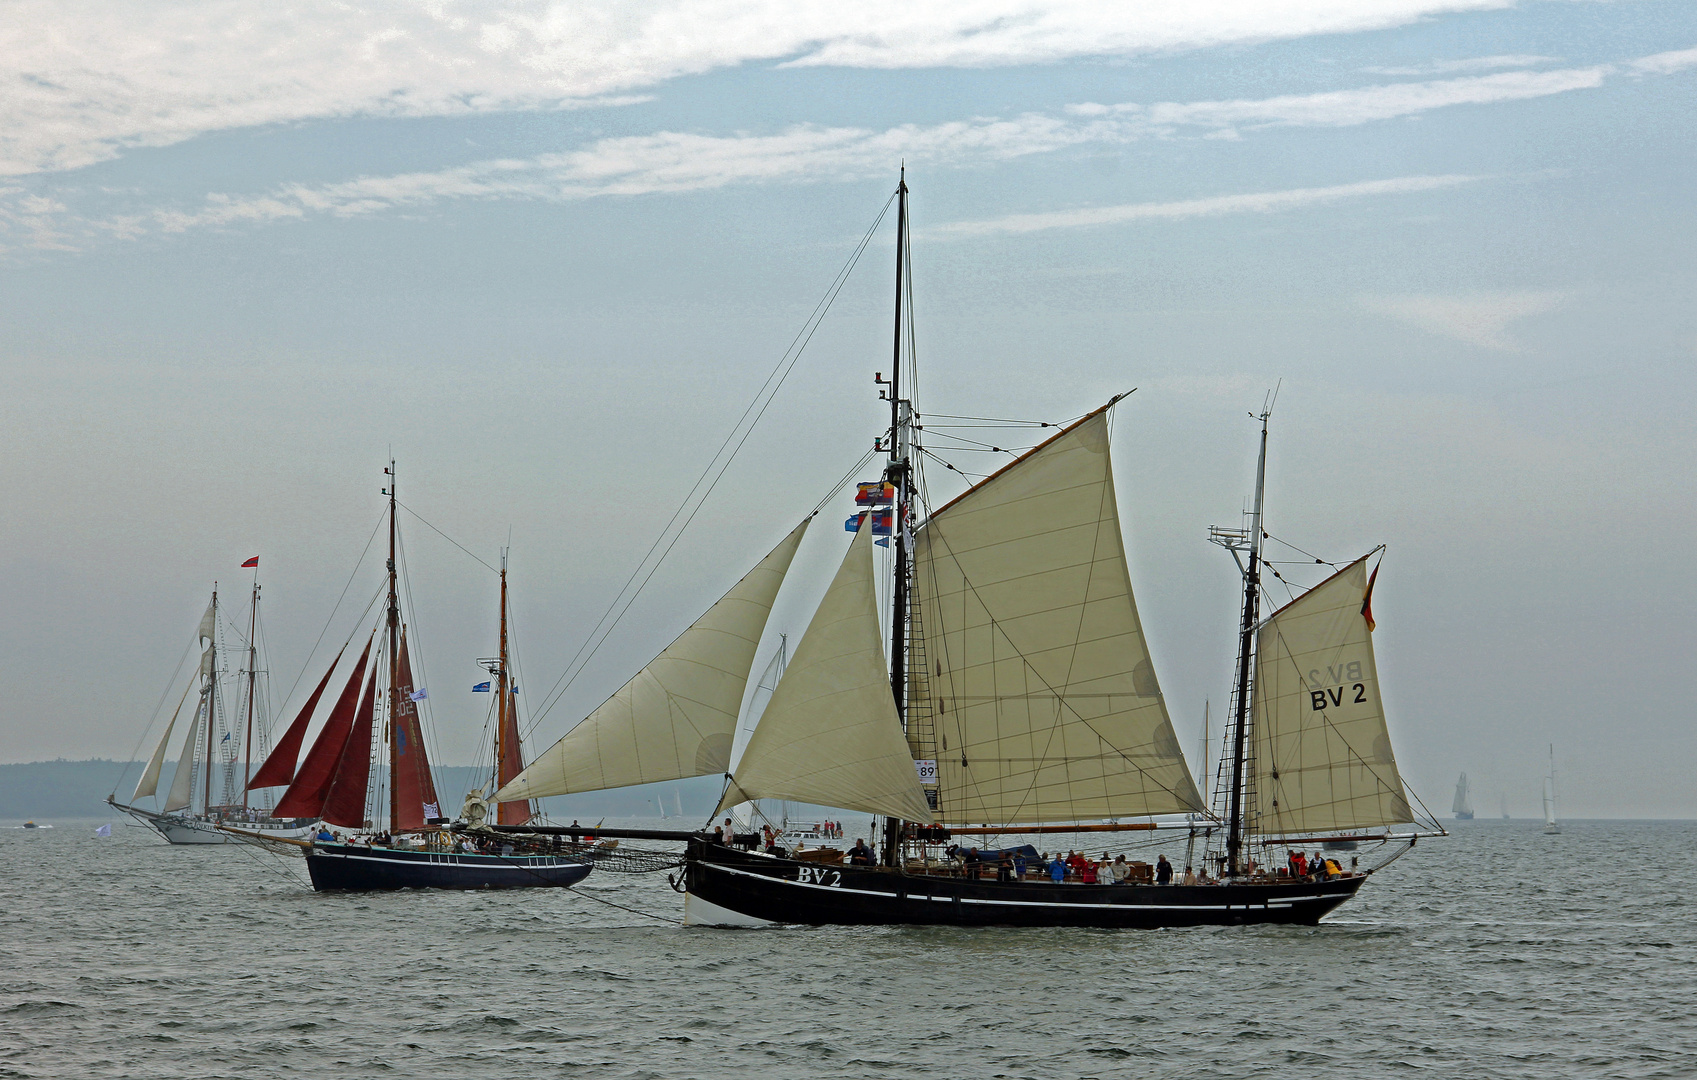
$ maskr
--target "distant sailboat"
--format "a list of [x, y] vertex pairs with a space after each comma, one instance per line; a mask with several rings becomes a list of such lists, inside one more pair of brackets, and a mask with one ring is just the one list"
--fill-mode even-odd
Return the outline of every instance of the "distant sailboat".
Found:
[[1501, 796], [1501, 818], [1504, 820], [1510, 820], [1511, 818], [1506, 802], [1506, 793]]
[[1473, 820], [1475, 815], [1470, 799], [1469, 781], [1464, 771], [1459, 777], [1452, 806], [1452, 810], [1457, 820]]
[[1545, 821], [1544, 832], [1551, 835], [1560, 834], [1562, 830], [1556, 818], [1555, 770], [1552, 744], [1550, 748], [1550, 762], [1549, 771], [1544, 781], [1543, 800]]
[[[256, 643], [257, 607], [260, 595], [256, 569], [251, 598], [248, 640], [245, 645], [244, 669], [235, 675], [240, 709], [246, 718], [246, 734], [227, 725], [223, 672], [220, 668], [219, 599], [216, 586], [192, 644], [202, 655], [127, 804], [117, 803], [115, 790], [106, 802], [158, 831], [172, 845], [228, 844], [233, 838], [221, 826], [238, 823], [244, 830], [267, 839], [299, 840], [309, 836], [317, 818], [277, 818], [264, 800], [255, 806], [236, 768], [238, 755], [251, 764], [256, 711], [263, 696]], [[138, 805], [143, 799], [157, 799], [160, 775], [174, 729], [190, 696], [196, 696], [170, 787], [162, 804], [151, 810]], [[214, 774], [220, 778], [215, 802]], [[242, 565], [257, 567], [256, 559]], [[258, 715], [263, 733], [264, 716]]]

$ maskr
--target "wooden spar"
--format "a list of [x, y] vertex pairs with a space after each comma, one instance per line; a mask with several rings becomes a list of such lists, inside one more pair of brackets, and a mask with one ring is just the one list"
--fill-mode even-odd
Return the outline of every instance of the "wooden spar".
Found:
[[392, 830], [398, 822], [399, 804], [398, 770], [399, 766], [396, 696], [399, 668], [398, 638], [399, 628], [396, 547], [396, 487], [395, 464], [393, 458], [388, 469], [389, 529], [387, 639], [390, 665], [389, 692], [389, 705], [386, 727], [390, 770], [389, 785], [390, 802], [388, 824]]
[[[895, 286], [893, 363], [889, 391], [892, 419], [886, 479], [895, 485], [890, 543], [894, 556], [890, 649], [891, 687], [898, 719], [905, 734], [907, 726], [906, 661], [906, 626], [909, 612], [908, 583], [909, 553], [904, 545], [912, 475], [908, 454], [908, 415], [904, 415], [900, 389], [904, 276], [907, 260], [907, 190], [904, 164], [899, 178]], [[883, 864], [893, 866], [899, 862], [901, 821], [891, 816], [884, 821]]]
[[214, 617], [209, 647], [212, 653], [212, 661], [207, 675], [206, 698], [206, 744], [203, 810], [206, 814], [211, 815], [212, 805], [210, 798], [210, 789], [214, 755], [214, 724], [217, 675], [216, 637], [217, 627], [217, 593], [215, 585], [212, 601], [212, 609]]
[[1027, 825], [995, 826], [944, 826], [952, 834], [975, 834], [980, 835], [1070, 833], [1092, 833], [1134, 831], [1153, 831], [1159, 827], [1154, 823], [1099, 823], [1095, 824]]

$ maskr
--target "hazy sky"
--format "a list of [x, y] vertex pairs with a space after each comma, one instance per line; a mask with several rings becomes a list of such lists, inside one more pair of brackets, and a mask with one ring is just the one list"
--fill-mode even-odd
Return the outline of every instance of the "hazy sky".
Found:
[[[407, 504], [490, 563], [509, 534], [526, 707], [538, 705], [883, 206], [905, 159], [912, 189], [921, 411], [1065, 420], [1137, 386], [1115, 417], [1114, 452], [1134, 581], [1167, 700], [1194, 763], [1204, 703], [1229, 693], [1236, 571], [1205, 539], [1209, 523], [1236, 524], [1253, 475], [1253, 410], [1281, 379], [1270, 463], [1269, 531], [1333, 561], [1389, 544], [1375, 602], [1381, 675], [1404, 776], [1440, 812], [1465, 768], [1481, 813], [1535, 814], [1547, 743], [1555, 744], [1566, 816], [1697, 816], [1692, 720], [1694, 482], [1697, 6], [1676, 2], [1200, 0], [1166, 3], [670, 3], [192, 4], [16, 2], [0, 22], [0, 478], [0, 760], [132, 755], [214, 583], [243, 592], [242, 559], [261, 554], [268, 642], [279, 697], [354, 628], [345, 607], [309, 666], [308, 655], [381, 512], [382, 468], [393, 450]], [[549, 742], [630, 675], [814, 506], [886, 423], [871, 378], [889, 366], [892, 219], [888, 221], [738, 460], [615, 633], [536, 733]], [[494, 577], [414, 519], [404, 520], [409, 582], [440, 751], [453, 762], [475, 753], [488, 699], [469, 692], [494, 644]], [[798, 635], [847, 540], [840, 498], [814, 527], [770, 629]], [[379, 582], [369, 558], [349, 591], [363, 603]]]

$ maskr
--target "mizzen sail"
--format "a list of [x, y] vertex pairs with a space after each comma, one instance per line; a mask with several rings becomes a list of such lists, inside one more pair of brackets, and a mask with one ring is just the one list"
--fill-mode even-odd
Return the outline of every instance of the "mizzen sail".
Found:
[[716, 814], [725, 807], [762, 798], [780, 798], [919, 821], [932, 819], [895, 706], [886, 666], [875, 594], [871, 523], [868, 515], [814, 615], [748, 743]]
[[1268, 617], [1258, 632], [1252, 727], [1256, 803], [1251, 812], [1250, 831], [1266, 834], [1364, 828], [1414, 821], [1394, 758], [1381, 699], [1371, 638], [1367, 557], [1353, 563]]
[[808, 524], [805, 520], [695, 623], [600, 707], [495, 793], [494, 799], [502, 802], [722, 773], [729, 767], [738, 714], [756, 649], [777, 593]]
[[[1203, 804], [1175, 737], [1140, 622], [1125, 558], [1110, 460], [1106, 409], [1081, 421], [933, 514], [916, 535], [914, 591], [927, 668], [910, 681], [910, 719], [929, 703], [939, 780], [939, 816], [948, 823], [1040, 823], [1203, 810]], [[929, 757], [925, 747], [915, 745], [913, 757]]]

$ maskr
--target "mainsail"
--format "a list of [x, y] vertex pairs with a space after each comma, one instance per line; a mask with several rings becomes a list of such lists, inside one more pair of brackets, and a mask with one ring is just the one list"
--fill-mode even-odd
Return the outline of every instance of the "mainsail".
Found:
[[809, 522], [803, 521], [730, 591], [613, 696], [495, 793], [493, 799], [503, 802], [723, 773], [728, 770], [738, 714], [755, 653], [773, 602]]
[[729, 806], [761, 798], [780, 798], [919, 821], [932, 820], [897, 713], [885, 661], [875, 595], [871, 521], [868, 515], [813, 617], [746, 748], [715, 814]]
[[1468, 776], [1464, 771], [1459, 777], [1452, 806], [1452, 813], [1471, 817], [1474, 811], [1470, 802]]
[[[371, 649], [369, 640], [353, 672], [312, 747], [274, 811], [276, 817], [317, 817], [321, 815], [355, 721], [356, 703]], [[369, 754], [369, 745], [361, 752]]]
[[916, 535], [914, 586], [916, 616], [928, 670], [916, 670], [910, 684], [910, 731], [915, 759], [930, 757], [914, 722], [929, 698], [939, 778], [939, 816], [948, 823], [1037, 823], [1203, 810], [1203, 802], [1184, 760], [1160, 691], [1134, 600], [1120, 530], [1110, 459], [1106, 409], [1083, 420], [933, 514]]
[[1265, 835], [1403, 824], [1414, 820], [1393, 755], [1381, 699], [1370, 633], [1368, 559], [1364, 556], [1270, 616], [1259, 629], [1253, 697], [1253, 732], [1256, 804], [1252, 811], [1251, 830]]
[[318, 704], [343, 653], [339, 653], [327, 668], [321, 680], [267, 759], [247, 784], [248, 790], [287, 785], [292, 782], [300, 749], [310, 722]]
[[394, 819], [389, 827], [393, 830], [411, 830], [424, 828], [426, 821], [425, 805], [439, 806], [425, 745], [416, 702], [412, 699], [415, 689], [405, 629], [401, 630], [395, 685], [391, 692], [391, 722], [394, 726], [392, 775]]

